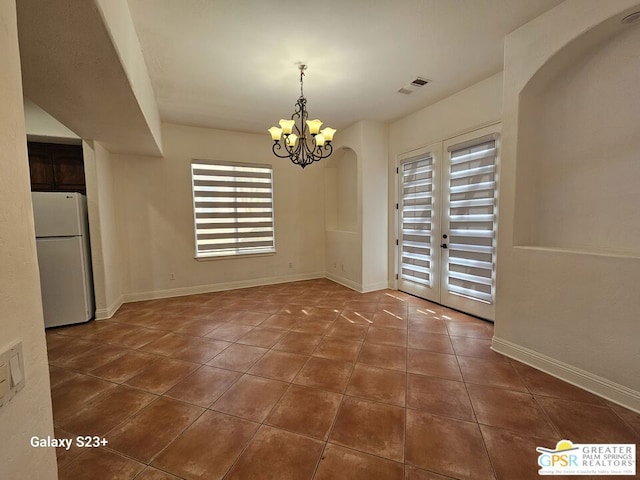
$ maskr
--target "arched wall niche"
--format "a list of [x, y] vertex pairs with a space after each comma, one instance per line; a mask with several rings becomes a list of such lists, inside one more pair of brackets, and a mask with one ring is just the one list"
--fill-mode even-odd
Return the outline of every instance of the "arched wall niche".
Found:
[[342, 147], [325, 162], [325, 230], [335, 231], [358, 232], [358, 161], [355, 151], [347, 147]]
[[325, 270], [328, 277], [338, 282], [357, 290], [362, 290], [362, 239], [359, 200], [360, 190], [358, 184], [358, 155], [354, 149], [347, 147], [341, 147], [336, 149], [330, 158], [322, 161], [325, 174]]
[[640, 257], [640, 108], [639, 67], [640, 63], [640, 24], [622, 25], [618, 15], [589, 30], [567, 45], [542, 66], [521, 91], [519, 101], [514, 245]]

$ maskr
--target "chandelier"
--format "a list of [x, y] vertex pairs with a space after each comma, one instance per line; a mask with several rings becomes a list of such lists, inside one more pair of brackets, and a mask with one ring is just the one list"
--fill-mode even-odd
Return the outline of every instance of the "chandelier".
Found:
[[[303, 92], [303, 82], [304, 72], [308, 67], [302, 63], [299, 67], [300, 73], [300, 90], [301, 94], [295, 104], [295, 108], [290, 120], [283, 119], [279, 121], [280, 128], [274, 126], [268, 129], [274, 142], [272, 150], [275, 155], [280, 158], [289, 158], [294, 164], [299, 165], [303, 168], [312, 163], [328, 157], [332, 154], [333, 150], [331, 143], [336, 130], [328, 127], [321, 130], [322, 122], [317, 119], [308, 121], [308, 113], [306, 109], [306, 99]], [[284, 135], [283, 144], [279, 143]]]

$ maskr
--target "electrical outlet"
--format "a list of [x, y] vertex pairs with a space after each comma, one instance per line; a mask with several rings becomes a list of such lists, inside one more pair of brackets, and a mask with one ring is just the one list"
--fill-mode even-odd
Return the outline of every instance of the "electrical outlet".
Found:
[[175, 280], [176, 278], [174, 273], [170, 273], [169, 276], [169, 280]]
[[341, 269], [343, 273], [345, 270], [344, 264], [341, 264]]
[[333, 262], [333, 268], [336, 269], [337, 267], [337, 262]]
[[290, 261], [288, 265], [291, 270], [293, 267], [293, 263], [291, 262]]

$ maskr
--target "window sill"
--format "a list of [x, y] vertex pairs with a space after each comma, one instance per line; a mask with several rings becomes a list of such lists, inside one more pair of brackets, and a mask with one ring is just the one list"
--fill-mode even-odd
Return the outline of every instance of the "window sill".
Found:
[[237, 259], [248, 258], [273, 256], [277, 253], [275, 250], [271, 252], [258, 253], [254, 253], [240, 254], [230, 255], [210, 256], [194, 257], [195, 260], [199, 262], [204, 261], [204, 262], [209, 261], [222, 260]]

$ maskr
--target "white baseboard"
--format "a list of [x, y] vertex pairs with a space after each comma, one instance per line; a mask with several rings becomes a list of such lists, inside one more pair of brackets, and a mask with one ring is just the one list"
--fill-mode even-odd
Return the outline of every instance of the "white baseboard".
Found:
[[364, 293], [390, 288], [389, 283], [386, 281], [380, 281], [382, 282], [377, 282], [364, 285], [363, 286], [361, 292]]
[[110, 305], [105, 308], [101, 309], [96, 309], [95, 314], [95, 319], [98, 320], [108, 319], [111, 318], [124, 302], [123, 297], [124, 296], [120, 296]]
[[361, 284], [327, 271], [328, 272], [324, 272], [324, 277], [358, 292], [361, 293], [365, 293], [389, 288], [389, 285], [387, 281], [371, 283], [365, 285]]
[[229, 290], [281, 283], [324, 278], [324, 272], [300, 274], [255, 279], [196, 286], [190, 287], [185, 287], [126, 294], [122, 297], [125, 303], [146, 300], [166, 298], [183, 296]]
[[299, 274], [222, 283], [151, 291], [125, 294], [107, 308], [96, 310], [96, 319], [106, 319], [111, 317], [123, 303], [200, 294], [266, 285], [323, 278], [327, 278], [335, 282], [362, 293], [389, 288], [388, 282], [381, 282], [370, 284], [365, 286], [329, 272], [315, 272], [313, 273]]
[[359, 292], [363, 294], [362, 284], [353, 281], [335, 274], [331, 272], [324, 272], [323, 276], [335, 282]]
[[501, 354], [519, 361], [569, 383], [631, 410], [640, 413], [640, 393], [625, 386], [616, 383], [594, 374], [557, 360], [527, 348], [493, 336], [491, 349]]

